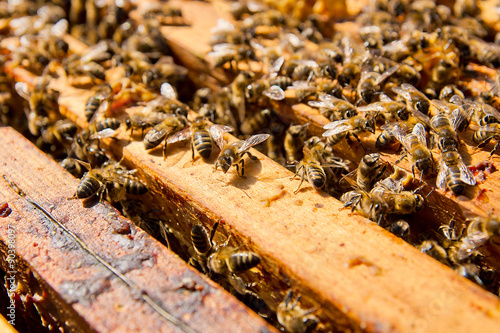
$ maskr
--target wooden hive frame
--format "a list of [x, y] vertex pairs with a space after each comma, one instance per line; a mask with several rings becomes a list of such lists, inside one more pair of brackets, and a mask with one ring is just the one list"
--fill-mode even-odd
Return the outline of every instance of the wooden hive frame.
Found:
[[[497, 298], [457, 275], [453, 271], [422, 254], [401, 240], [360, 216], [350, 215], [338, 201], [308, 189], [292, 195], [297, 183], [288, 180], [292, 174], [263, 155], [256, 153], [260, 161], [248, 163], [246, 179], [241, 179], [231, 172], [227, 174], [213, 173], [211, 165], [198, 161], [191, 163], [189, 147], [180, 145], [171, 146], [166, 161], [156, 152], [147, 155], [140, 142], [134, 142], [123, 147], [124, 165], [138, 169], [138, 176], [148, 184], [150, 191], [144, 199], [152, 207], [162, 207], [161, 218], [170, 220], [169, 226], [182, 243], [190, 245], [188, 236], [192, 225], [200, 222], [210, 229], [218, 221], [220, 225], [216, 241], [221, 243], [231, 235], [231, 244], [255, 251], [263, 258], [261, 265], [245, 277], [249, 282], [260, 281], [253, 288], [274, 310], [291, 286], [303, 295], [305, 306], [318, 308], [315, 314], [322, 320], [322, 330], [405, 331], [447, 331], [451, 326], [464, 333], [472, 330], [493, 331], [500, 321], [500, 302]], [[84, 127], [83, 108], [89, 93], [60, 84], [52, 86], [61, 93], [59, 100], [61, 112]], [[320, 116], [304, 106], [295, 106], [291, 117], [313, 119], [318, 128], [322, 125]], [[12, 76], [18, 81], [33, 82], [33, 78], [21, 69], [13, 69]], [[165, 31], [172, 46], [183, 39]], [[201, 53], [184, 48], [184, 52], [192, 57]], [[112, 142], [111, 149], [118, 153], [122, 147]], [[455, 202], [439, 193], [439, 197], [447, 203]], [[458, 213], [457, 204], [447, 204]], [[206, 45], [201, 42], [189, 45]]]

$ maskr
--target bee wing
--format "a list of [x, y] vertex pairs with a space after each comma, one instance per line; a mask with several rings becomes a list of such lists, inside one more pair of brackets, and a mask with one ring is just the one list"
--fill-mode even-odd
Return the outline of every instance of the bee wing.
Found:
[[186, 128], [168, 137], [167, 142], [167, 144], [174, 143], [180, 141], [186, 140], [187, 139], [191, 136], [192, 132], [191, 128], [189, 127]]
[[268, 70], [269, 73], [278, 73], [281, 69], [282, 65], [283, 66], [285, 59], [282, 55], [281, 57], [277, 58], [271, 65]]
[[497, 109], [488, 104], [483, 104], [483, 111], [487, 114], [493, 116], [499, 121], [500, 121], [500, 112], [496, 110]]
[[56, 37], [62, 37], [67, 33], [69, 24], [67, 20], [65, 19], [61, 19], [50, 28], [51, 33]]
[[263, 142], [269, 138], [271, 134], [257, 134], [259, 135], [254, 135], [244, 141], [242, 145], [239, 149], [238, 152], [240, 153], [245, 151], [254, 146]]
[[476, 185], [476, 180], [473, 174], [472, 173], [463, 162], [461, 160], [458, 166], [460, 171], [460, 178], [463, 182], [472, 186]]
[[403, 89], [400, 87], [392, 87], [393, 92], [394, 92], [399, 95], [403, 96], [406, 100], [411, 100], [411, 94], [407, 91]]
[[443, 102], [441, 100], [433, 99], [432, 101], [431, 99], [431, 104], [441, 113], [451, 114], [450, 113], [450, 108]]
[[310, 85], [308, 81], [300, 80], [296, 81], [295, 81], [291, 84], [293, 85], [286, 88], [289, 89], [295, 89], [310, 90], [314, 90], [316, 89], [314, 86]]
[[339, 124], [339, 125], [334, 128], [330, 129], [329, 129], [322, 134], [323, 137], [326, 137], [335, 135], [346, 132], [353, 129], [353, 128], [351, 125], [347, 124]]
[[216, 124], [217, 125], [212, 125], [209, 129], [210, 132], [211, 128], [216, 127], [217, 127], [224, 132], [232, 132], [233, 130], [233, 128], [229, 126]]
[[164, 96], [169, 99], [174, 100], [172, 99], [177, 99], [177, 95], [174, 89], [171, 84], [170, 84], [166, 82], [162, 84], [160, 90], [161, 95]]
[[413, 129], [412, 133], [416, 135], [421, 143], [425, 146], [427, 146], [426, 139], [426, 132], [424, 127], [421, 123], [417, 123]]
[[395, 193], [399, 193], [403, 191], [404, 187], [401, 181], [393, 179], [394, 178], [386, 178], [374, 184], [374, 189], [376, 188], [380, 188], [380, 187], [388, 191]]
[[25, 82], [19, 82], [15, 83], [15, 89], [18, 94], [24, 99], [29, 101], [31, 96], [31, 93], [28, 84]]
[[410, 92], [419, 93], [421, 92], [412, 85], [407, 83], [403, 83], [402, 85], [401, 83], [401, 88], [405, 91]]
[[80, 61], [83, 63], [85, 63], [93, 61], [103, 61], [111, 58], [111, 54], [107, 52], [108, 50], [108, 45], [106, 42], [102, 41], [94, 46], [87, 49], [87, 51], [81, 56]]
[[421, 112], [415, 109], [412, 110], [413, 115], [426, 124], [426, 125], [430, 127], [430, 118], [428, 116]]
[[263, 91], [263, 95], [264, 95], [273, 100], [281, 100], [285, 99], [285, 93], [282, 88], [277, 85], [274, 85]]
[[217, 22], [216, 26], [210, 29], [211, 34], [228, 33], [229, 33], [235, 30], [235, 28], [233, 24], [227, 20], [223, 19], [218, 19]]
[[226, 143], [225, 139], [224, 138], [224, 132], [220, 126], [213, 126], [211, 127], [210, 127], [209, 131], [214, 141], [219, 148], [222, 149]]
[[391, 128], [390, 129], [391, 132], [396, 139], [398, 141], [404, 146], [406, 150], [409, 150], [409, 148], [407, 144], [405, 139], [408, 131], [408, 129], [407, 127], [403, 127], [399, 124], [397, 124]]
[[111, 137], [116, 133], [116, 130], [114, 130], [110, 128], [107, 128], [103, 130], [93, 134], [90, 137], [90, 139], [99, 139]]
[[327, 107], [327, 103], [326, 102], [318, 101], [308, 101], [308, 103], [307, 103], [309, 106], [318, 108]]
[[357, 111], [360, 112], [381, 112], [385, 110], [384, 106], [380, 103], [377, 102], [373, 103], [372, 103], [365, 106], [357, 107]]
[[462, 97], [456, 94], [451, 97], [450, 97], [449, 101], [454, 104], [459, 105], [463, 105], [464, 101], [463, 101]]
[[440, 160], [439, 170], [436, 181], [436, 185], [439, 189], [444, 190], [446, 187], [446, 179], [448, 172], [448, 167], [444, 161]]
[[379, 76], [375, 82], [376, 85], [380, 84], [382, 82], [395, 73], [399, 69], [399, 65], [396, 65], [391, 67]]
[[459, 128], [462, 123], [468, 119], [468, 117], [467, 115], [461, 107], [460, 107], [458, 108], [457, 108], [452, 111], [451, 119], [451, 124], [453, 129], [456, 130]]
[[382, 94], [379, 94], [379, 100], [382, 102], [392, 102], [393, 100], [388, 96], [384, 93], [380, 93]]

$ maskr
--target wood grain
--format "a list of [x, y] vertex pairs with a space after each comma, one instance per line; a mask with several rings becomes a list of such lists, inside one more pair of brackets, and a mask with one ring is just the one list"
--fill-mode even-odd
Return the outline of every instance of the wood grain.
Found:
[[[174, 254], [122, 216], [107, 203], [99, 203], [85, 208], [80, 200], [67, 200], [74, 194], [79, 182], [19, 134], [10, 128], [0, 128], [0, 144], [4, 150], [0, 165], [0, 173], [26, 193], [26, 197], [21, 197], [9, 185], [4, 178], [0, 178], [0, 203], [7, 203], [11, 211], [9, 215], [0, 219], [0, 242], [4, 260], [8, 241], [8, 228], [15, 228], [18, 280], [28, 281], [30, 275], [34, 275], [39, 284], [27, 284], [17, 292], [23, 295], [28, 294], [45, 315], [57, 317], [57, 322], [70, 330], [93, 331], [215, 332], [228, 331], [270, 332], [275, 330], [262, 319], [245, 307], [217, 285], [190, 267]], [[29, 200], [35, 201], [81, 241], [85, 247], [75, 241], [73, 237], [31, 204]], [[125, 283], [95, 258], [96, 254], [126, 278], [132, 285]], [[183, 326], [173, 323], [165, 318], [166, 312]]]

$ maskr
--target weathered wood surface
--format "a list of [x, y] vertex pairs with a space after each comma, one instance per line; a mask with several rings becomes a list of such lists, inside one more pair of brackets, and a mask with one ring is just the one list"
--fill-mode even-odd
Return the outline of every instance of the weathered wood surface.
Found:
[[[176, 255], [120, 215], [116, 210], [106, 203], [97, 203], [91, 207], [83, 207], [81, 200], [67, 200], [74, 194], [79, 182], [19, 134], [10, 128], [0, 128], [0, 143], [3, 152], [0, 162], [0, 203], [6, 203], [11, 211], [7, 216], [0, 218], [0, 239], [3, 259], [6, 259], [6, 247], [8, 243], [8, 228], [15, 228], [16, 269], [19, 273], [16, 278], [26, 281], [32, 273], [37, 279], [38, 286], [27, 284], [17, 292], [32, 292], [31, 296], [38, 308], [47, 310], [46, 315], [58, 317], [58, 321], [72, 331], [171, 332], [232, 332], [241, 331], [250, 332], [275, 331], [264, 320], [245, 307], [220, 287], [190, 267]], [[31, 204], [28, 200], [34, 201], [60, 222], [86, 245], [86, 249], [68, 233]], [[132, 284], [127, 284], [95, 258], [94, 253], [126, 278]], [[27, 194], [23, 198], [11, 188], [3, 176], [18, 186]], [[170, 315], [175, 323], [166, 319]]]

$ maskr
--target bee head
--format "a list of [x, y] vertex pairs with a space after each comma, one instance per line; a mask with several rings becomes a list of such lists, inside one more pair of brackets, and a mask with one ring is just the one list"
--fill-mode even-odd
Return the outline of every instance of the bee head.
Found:
[[225, 174], [227, 172], [232, 164], [232, 158], [229, 156], [222, 156], [218, 158], [217, 165], [219, 165]]
[[409, 112], [407, 108], [406, 107], [402, 107], [397, 111], [397, 115], [400, 120], [408, 120], [409, 116]]
[[365, 130], [366, 130], [372, 133], [375, 133], [375, 118], [368, 118], [365, 123]]
[[424, 199], [422, 195], [418, 194], [416, 194], [415, 197], [416, 204], [415, 209], [417, 212], [422, 210], [424, 206]]
[[126, 128], [128, 131], [131, 127], [132, 126], [130, 118], [127, 118], [125, 121]]
[[425, 114], [428, 114], [429, 106], [430, 108], [430, 103], [426, 100], [422, 100], [415, 103], [415, 105], [416, 109], [421, 112]]

